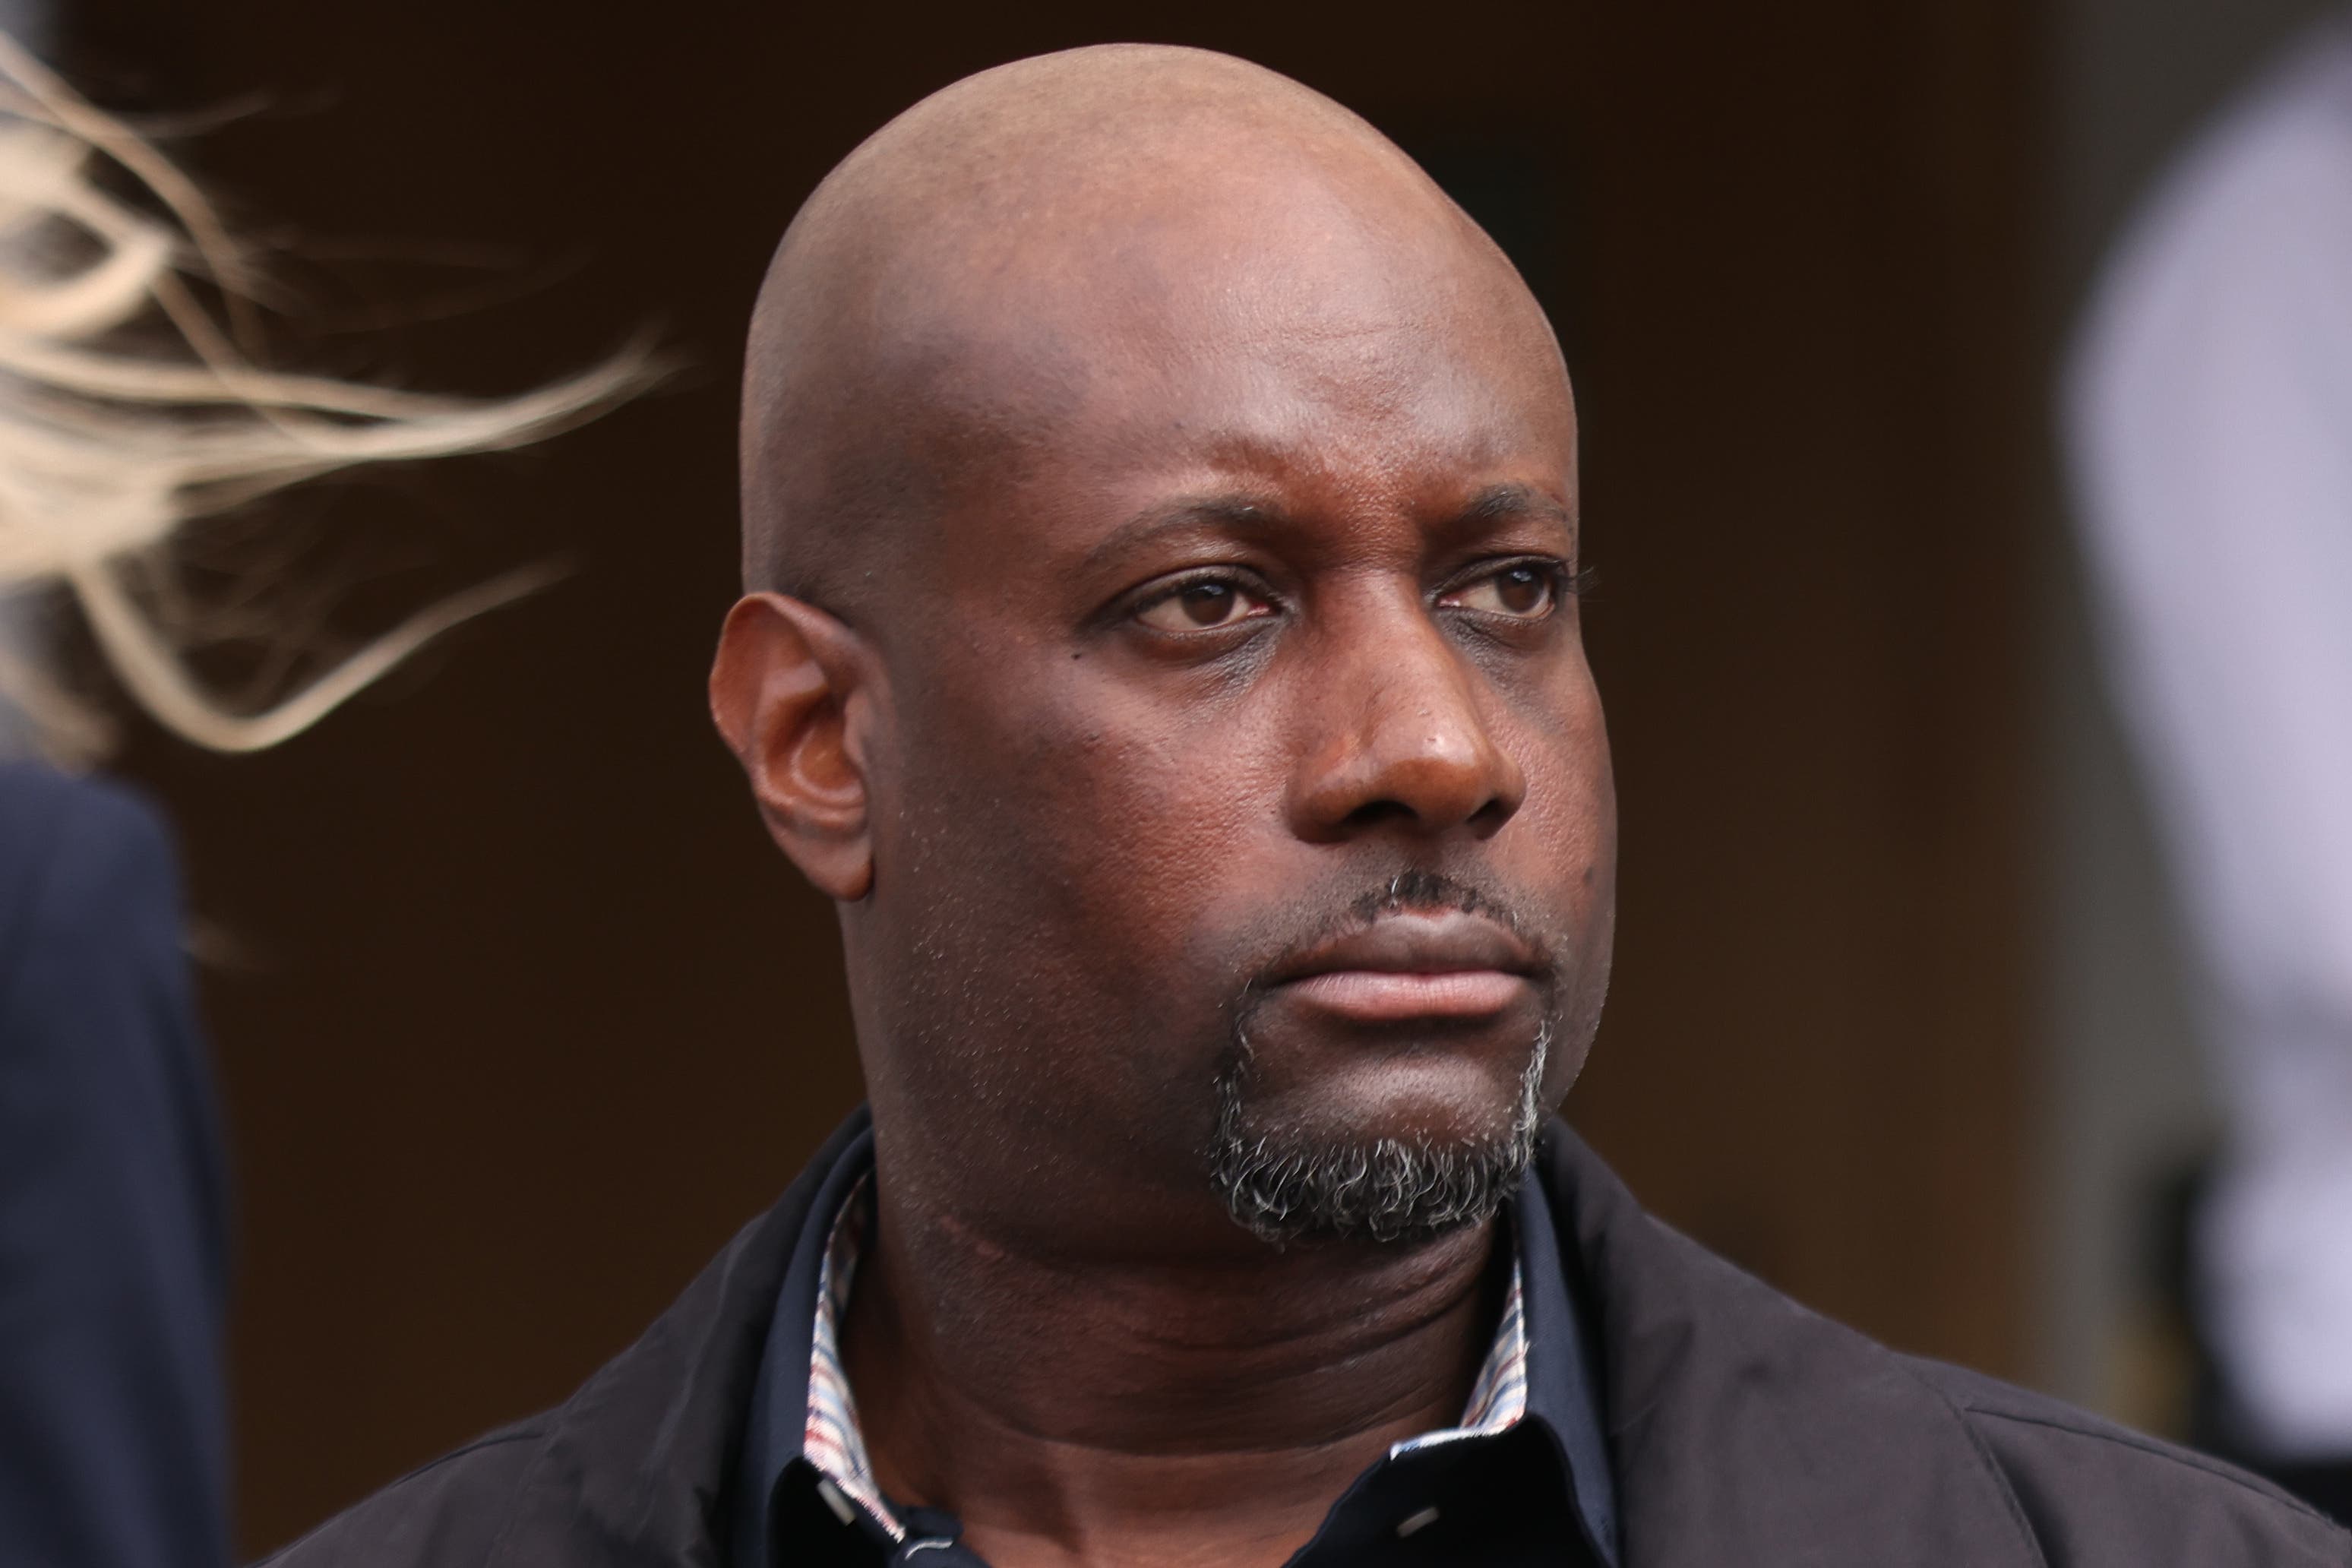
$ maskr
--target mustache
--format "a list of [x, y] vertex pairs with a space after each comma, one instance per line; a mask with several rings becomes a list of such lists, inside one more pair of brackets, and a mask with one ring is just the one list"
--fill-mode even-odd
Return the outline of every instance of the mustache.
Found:
[[1272, 984], [1276, 976], [1327, 942], [1364, 929], [1389, 914], [1461, 912], [1488, 920], [1508, 931], [1531, 951], [1542, 973], [1546, 990], [1555, 989], [1559, 973], [1554, 944], [1547, 937], [1543, 922], [1530, 918], [1510, 895], [1424, 868], [1404, 869], [1355, 894], [1327, 894], [1274, 923], [1284, 929], [1276, 952], [1249, 975], [1242, 998], [1244, 1007]]

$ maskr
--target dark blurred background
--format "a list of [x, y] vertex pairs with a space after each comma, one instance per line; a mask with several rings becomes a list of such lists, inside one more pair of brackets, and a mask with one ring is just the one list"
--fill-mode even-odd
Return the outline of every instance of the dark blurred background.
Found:
[[851, 6], [80, 0], [58, 20], [53, 54], [101, 104], [146, 116], [237, 110], [171, 145], [242, 220], [282, 226], [301, 358], [330, 369], [491, 394], [583, 363], [651, 319], [688, 367], [664, 391], [547, 448], [330, 492], [334, 507], [427, 514], [431, 546], [339, 560], [343, 615], [559, 550], [577, 569], [559, 588], [469, 628], [282, 752], [230, 762], [135, 732], [121, 769], [159, 795], [184, 834], [240, 1198], [235, 1367], [241, 1534], [259, 1551], [471, 1434], [555, 1400], [639, 1331], [859, 1097], [831, 911], [770, 848], [702, 712], [705, 660], [734, 584], [733, 378], [745, 315], [772, 244], [816, 178], [889, 114], [970, 70], [1050, 47], [1122, 37], [1197, 43], [1248, 55], [1340, 99], [1404, 142], [1511, 248], [1563, 331], [1584, 412], [1592, 651], [1610, 710], [1624, 808], [1621, 961], [1601, 1040], [1570, 1114], [1656, 1210], [1804, 1300], [1890, 1341], [2107, 1405], [2128, 1405], [2137, 1194], [2151, 1163], [2209, 1121], [2170, 974], [2163, 889], [2084, 650], [2046, 428], [2053, 346], [2100, 244], [2161, 152], [2310, 5], [2289, 0], [1876, 0], [1297, 7], [1223, 4]]

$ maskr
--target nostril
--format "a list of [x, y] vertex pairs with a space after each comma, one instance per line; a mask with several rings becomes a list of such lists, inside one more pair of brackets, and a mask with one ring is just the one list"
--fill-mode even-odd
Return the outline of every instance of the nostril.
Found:
[[1491, 798], [1469, 817], [1467, 825], [1475, 832], [1482, 836], [1489, 834], [1500, 828], [1513, 814], [1514, 807], [1498, 795]]
[[1395, 799], [1381, 798], [1363, 803], [1349, 812], [1343, 819], [1343, 826], [1353, 829], [1373, 826], [1383, 823], [1401, 820], [1409, 821], [1416, 819], [1418, 815], [1407, 805]]

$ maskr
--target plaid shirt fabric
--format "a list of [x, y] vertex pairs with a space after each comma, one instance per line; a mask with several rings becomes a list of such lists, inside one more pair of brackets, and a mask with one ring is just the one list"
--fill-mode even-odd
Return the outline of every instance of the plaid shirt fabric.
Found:
[[[803, 1455], [846, 1502], [864, 1509], [884, 1526], [894, 1541], [904, 1541], [907, 1528], [889, 1507], [877, 1484], [839, 1352], [839, 1331], [872, 1217], [871, 1175], [860, 1180], [832, 1223], [820, 1275], [811, 1350]], [[1400, 1441], [1390, 1449], [1391, 1458], [1465, 1437], [1495, 1436], [1517, 1425], [1526, 1415], [1528, 1400], [1528, 1349], [1522, 1270], [1515, 1249], [1508, 1289], [1497, 1331], [1457, 1425]]]

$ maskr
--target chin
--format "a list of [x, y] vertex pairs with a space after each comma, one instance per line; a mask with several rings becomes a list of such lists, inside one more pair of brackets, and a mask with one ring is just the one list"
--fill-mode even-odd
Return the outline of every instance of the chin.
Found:
[[1217, 1073], [1217, 1127], [1206, 1162], [1211, 1183], [1236, 1224], [1271, 1242], [1339, 1240], [1404, 1244], [1485, 1224], [1515, 1192], [1532, 1158], [1549, 1105], [1543, 1096], [1551, 1031], [1544, 1025], [1513, 1052], [1447, 1050], [1439, 1042], [1394, 1042], [1310, 1076], [1285, 1072], [1244, 1035]]

